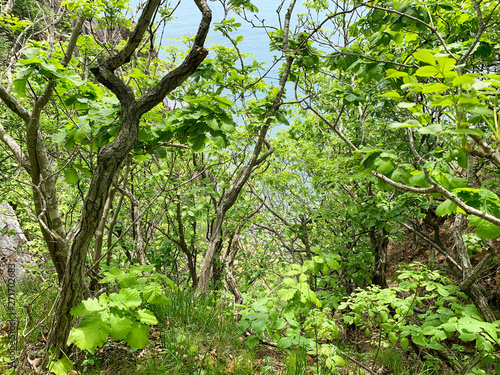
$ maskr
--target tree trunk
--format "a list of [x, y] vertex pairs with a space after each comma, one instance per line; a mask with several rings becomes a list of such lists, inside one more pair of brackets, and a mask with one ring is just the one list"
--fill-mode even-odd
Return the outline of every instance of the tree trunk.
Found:
[[[240, 171], [228, 189], [222, 196], [219, 201], [216, 208], [216, 218], [213, 225], [209, 241], [209, 246], [199, 274], [199, 278], [196, 293], [208, 293], [208, 288], [210, 280], [213, 274], [213, 268], [216, 254], [219, 252], [222, 244], [222, 229], [226, 213], [235, 203], [242, 189], [249, 179], [254, 169], [262, 163], [271, 155], [274, 150], [266, 139], [267, 132], [273, 120], [272, 118], [278, 111], [282, 103], [282, 98], [294, 58], [289, 49], [288, 40], [290, 21], [295, 3], [296, 2], [292, 0], [285, 17], [284, 29], [283, 50], [286, 55], [286, 63], [282, 74], [280, 78], [279, 90], [274, 99], [273, 104], [268, 113], [265, 125], [261, 127], [254, 149], [249, 161]], [[267, 145], [267, 151], [260, 157], [263, 145]]]
[[224, 266], [226, 273], [226, 281], [228, 286], [235, 298], [235, 304], [240, 304], [243, 302], [243, 298], [241, 294], [236, 283], [232, 270], [234, 263], [235, 258], [237, 254], [241, 247], [239, 240], [239, 234], [237, 233], [233, 236], [231, 249], [229, 253], [224, 262], [225, 266]]
[[91, 69], [97, 80], [115, 94], [121, 105], [121, 125], [119, 133], [113, 141], [100, 149], [97, 156], [97, 165], [85, 199], [80, 222], [73, 240], [54, 317], [47, 342], [44, 366], [48, 363], [47, 351], [55, 349], [55, 359], [60, 358], [67, 345], [67, 340], [71, 326], [71, 309], [79, 302], [83, 281], [87, 251], [103, 212], [108, 193], [114, 177], [129, 153], [137, 143], [140, 120], [143, 114], [149, 111], [162, 101], [167, 94], [180, 85], [190, 76], [209, 53], [203, 47], [211, 22], [211, 11], [205, 0], [194, 0], [203, 16], [192, 48], [183, 62], [176, 68], [163, 77], [159, 83], [137, 100], [131, 87], [125, 83], [113, 73], [128, 62], [140, 44], [146, 31], [150, 26], [151, 21], [161, 3], [161, 0], [149, 0], [145, 5], [136, 25], [123, 49], [96, 67]]
[[488, 253], [474, 269], [473, 269], [467, 249], [462, 237], [463, 233], [463, 228], [465, 220], [464, 215], [457, 213], [455, 217], [452, 233], [455, 244], [455, 249], [457, 260], [462, 268], [462, 282], [460, 288], [471, 300], [481, 315], [486, 321], [491, 322], [496, 321], [494, 314], [489, 305], [485, 294], [485, 290], [483, 286], [476, 281], [480, 277], [486, 267], [496, 254], [496, 248], [491, 241], [485, 241], [488, 248]]
[[47, 344], [47, 348], [55, 348], [56, 359], [60, 356], [66, 347], [72, 320], [70, 310], [80, 301], [84, 275], [87, 251], [91, 241], [94, 236], [99, 222], [102, 217], [110, 186], [123, 161], [136, 144], [138, 137], [139, 119], [134, 112], [130, 113], [122, 104], [122, 129], [114, 141], [99, 150], [96, 170], [92, 178], [87, 196], [83, 207], [80, 226], [73, 241], [61, 288], [61, 293], [58, 301]]
[[373, 275], [373, 283], [383, 288], [387, 288], [386, 272], [387, 264], [387, 250], [389, 242], [388, 233], [383, 227], [381, 235], [375, 228], [370, 231], [370, 239], [375, 252], [375, 261]]

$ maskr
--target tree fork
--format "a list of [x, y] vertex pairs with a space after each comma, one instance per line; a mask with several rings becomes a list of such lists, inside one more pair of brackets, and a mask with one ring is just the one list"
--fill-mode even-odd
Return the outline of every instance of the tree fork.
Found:
[[45, 349], [44, 368], [49, 360], [48, 351], [54, 350], [55, 359], [61, 358], [66, 347], [72, 321], [71, 310], [79, 301], [82, 289], [87, 251], [100, 221], [113, 179], [121, 168], [122, 162], [137, 143], [141, 116], [160, 103], [167, 94], [185, 81], [195, 70], [207, 55], [208, 51], [203, 47], [211, 21], [211, 11], [205, 0], [194, 0], [203, 16], [192, 49], [180, 66], [169, 73], [148, 93], [136, 100], [132, 88], [115, 75], [114, 71], [128, 62], [140, 43], [157, 9], [161, 4], [161, 0], [148, 0], [142, 13], [124, 48], [115, 55], [90, 70], [97, 80], [115, 94], [120, 102], [122, 111], [120, 131], [114, 140], [100, 149], [97, 156], [97, 166], [92, 178], [75, 235], [71, 245], [56, 310]]

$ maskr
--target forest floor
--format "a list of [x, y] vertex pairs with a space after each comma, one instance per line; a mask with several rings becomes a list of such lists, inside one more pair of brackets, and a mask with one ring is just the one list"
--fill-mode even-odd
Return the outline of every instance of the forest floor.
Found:
[[[341, 351], [348, 365], [328, 373], [321, 367], [317, 356], [298, 349], [290, 350], [277, 348], [275, 344], [263, 341], [253, 349], [246, 345], [245, 336], [238, 333], [237, 326], [239, 317], [230, 306], [221, 304], [209, 298], [195, 299], [191, 293], [178, 291], [169, 295], [170, 305], [152, 309], [160, 323], [150, 329], [150, 340], [144, 349], [138, 350], [131, 349], [122, 342], [111, 340], [93, 354], [74, 348], [69, 358], [75, 367], [72, 374], [119, 375], [142, 374], [153, 375], [158, 374], [201, 375], [234, 374], [263, 375], [267, 374], [294, 375], [325, 374], [366, 375], [455, 374], [444, 366], [438, 370], [427, 367], [423, 360], [413, 353], [402, 351], [397, 345], [381, 347], [375, 342], [365, 338], [356, 328], [344, 329], [334, 343]], [[390, 286], [396, 284], [397, 265], [418, 262], [426, 264], [433, 260], [437, 268], [444, 267], [445, 259], [441, 254], [432, 254], [425, 243], [412, 235], [408, 235], [401, 240], [390, 242], [388, 249], [388, 269], [387, 278]], [[21, 373], [36, 374], [44, 344], [44, 333], [49, 327], [42, 326], [41, 339], [30, 344], [27, 365]], [[496, 266], [481, 282], [494, 287], [489, 290], [496, 290], [497, 297], [494, 308], [500, 314], [500, 267]], [[443, 220], [440, 225], [442, 242], [451, 249], [451, 222]], [[431, 229], [423, 224], [421, 230], [431, 236]], [[477, 263], [481, 257], [480, 252], [472, 259]], [[6, 327], [0, 328], [2, 336]]]

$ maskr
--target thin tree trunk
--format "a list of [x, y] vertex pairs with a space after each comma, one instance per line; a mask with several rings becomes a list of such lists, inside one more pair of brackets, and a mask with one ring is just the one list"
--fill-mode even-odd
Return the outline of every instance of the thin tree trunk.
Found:
[[387, 250], [389, 242], [388, 235], [387, 231], [383, 227], [382, 234], [378, 233], [376, 229], [372, 229], [370, 232], [370, 236], [371, 242], [375, 252], [375, 262], [373, 276], [373, 283], [383, 288], [387, 288], [386, 272], [387, 264]]
[[473, 269], [467, 249], [462, 237], [465, 220], [463, 214], [457, 213], [455, 217], [454, 225], [452, 229], [452, 233], [455, 244], [455, 250], [458, 262], [462, 268], [462, 282], [460, 288], [471, 300], [481, 315], [486, 321], [491, 322], [495, 321], [496, 319], [485, 295], [485, 290], [483, 286], [477, 282], [477, 278], [480, 277], [489, 262], [496, 254], [496, 247], [490, 242], [486, 242], [488, 249], [488, 253], [478, 265]]
[[[272, 106], [267, 115], [266, 124], [261, 128], [252, 154], [249, 161], [240, 171], [228, 189], [222, 196], [219, 201], [216, 208], [216, 217], [213, 224], [209, 240], [209, 246], [199, 274], [199, 279], [196, 293], [208, 294], [209, 283], [213, 275], [214, 262], [218, 253], [219, 255], [222, 244], [222, 229], [226, 213], [235, 203], [242, 189], [249, 179], [253, 170], [270, 156], [274, 150], [266, 139], [267, 132], [272, 122], [272, 118], [278, 111], [282, 103], [282, 98], [294, 58], [289, 49], [288, 41], [290, 21], [295, 4], [295, 0], [292, 0], [285, 16], [284, 29], [283, 47], [286, 57], [286, 63], [280, 79], [279, 89]], [[260, 154], [264, 145], [267, 145], [267, 150], [261, 157]]]
[[239, 290], [234, 277], [233, 272], [233, 268], [234, 262], [236, 255], [241, 248], [239, 240], [239, 235], [237, 232], [233, 237], [231, 250], [225, 260], [225, 266], [224, 266], [226, 273], [226, 281], [228, 286], [235, 298], [235, 304], [240, 304], [243, 302], [243, 298]]
[[89, 286], [89, 290], [94, 290], [99, 280], [96, 276], [99, 272], [100, 264], [100, 260], [102, 253], [102, 247], [103, 243], [105, 226], [114, 198], [116, 190], [112, 189], [106, 201], [101, 219], [97, 228], [95, 237], [94, 254], [93, 258], [94, 264], [92, 271], [93, 275], [92, 279]]

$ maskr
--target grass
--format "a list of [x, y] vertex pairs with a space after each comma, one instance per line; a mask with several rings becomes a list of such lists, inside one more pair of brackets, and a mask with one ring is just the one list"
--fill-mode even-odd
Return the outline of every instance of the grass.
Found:
[[214, 297], [205, 297], [195, 298], [192, 292], [186, 291], [176, 291], [169, 294], [169, 304], [162, 306], [152, 306], [151, 309], [155, 314], [159, 322], [159, 339], [161, 346], [158, 355], [150, 357], [143, 367], [144, 373], [151, 374], [200, 374], [254, 374], [255, 353], [247, 350], [235, 328], [237, 322], [233, 316], [232, 309], [219, 303]]

